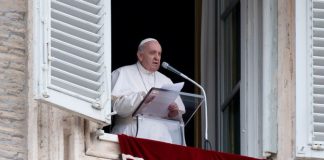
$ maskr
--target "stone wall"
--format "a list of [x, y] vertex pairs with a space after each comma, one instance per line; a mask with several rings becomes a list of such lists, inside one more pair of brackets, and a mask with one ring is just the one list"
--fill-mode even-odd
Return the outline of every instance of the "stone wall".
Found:
[[296, 92], [295, 88], [296, 84], [295, 56], [295, 40], [296, 42], [295, 33], [295, 0], [278, 0], [278, 109], [277, 113], [278, 117], [278, 150], [276, 160], [286, 160], [295, 159], [295, 148], [296, 144], [295, 133], [296, 127], [295, 129], [296, 121], [295, 116], [296, 98]]
[[25, 0], [0, 0], [0, 75], [0, 159], [27, 159], [27, 139], [26, 141], [27, 133], [27, 107], [26, 103], [27, 93], [27, 83], [26, 79], [27, 67], [26, 43], [25, 39], [26, 35], [26, 4]]

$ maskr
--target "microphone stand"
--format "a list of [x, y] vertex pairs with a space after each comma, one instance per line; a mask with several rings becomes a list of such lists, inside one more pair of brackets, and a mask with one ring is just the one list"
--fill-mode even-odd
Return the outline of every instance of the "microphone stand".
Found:
[[207, 113], [208, 115], [207, 109], [208, 111], [207, 106], [207, 99], [205, 91], [203, 87], [193, 80], [185, 75], [181, 73], [178, 74], [185, 79], [186, 79], [201, 89], [204, 99], [204, 103], [205, 113], [204, 111], [205, 117], [205, 128], [204, 143], [204, 149], [207, 149], [208, 147], [208, 142], [209, 144], [208, 137], [208, 117]]

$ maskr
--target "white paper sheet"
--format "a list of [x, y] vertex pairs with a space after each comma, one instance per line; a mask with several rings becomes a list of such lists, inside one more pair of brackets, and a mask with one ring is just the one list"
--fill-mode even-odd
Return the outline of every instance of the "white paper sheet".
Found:
[[170, 90], [178, 92], [180, 92], [184, 85], [184, 82], [178, 82], [180, 83], [168, 84], [164, 85], [160, 88]]
[[179, 92], [180, 92], [184, 85], [184, 81], [179, 83], [172, 84], [168, 85], [165, 85], [161, 87], [162, 90], [157, 89], [150, 92], [148, 94], [141, 104], [142, 104], [140, 108], [135, 114], [140, 114], [165, 118], [169, 117], [168, 116], [168, 108], [171, 103], [175, 102], [176, 98], [179, 96]]

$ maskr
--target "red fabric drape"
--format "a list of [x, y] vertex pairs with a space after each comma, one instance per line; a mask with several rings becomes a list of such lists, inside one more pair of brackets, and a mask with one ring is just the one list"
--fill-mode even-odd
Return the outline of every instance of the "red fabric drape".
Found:
[[196, 148], [177, 145], [156, 141], [146, 139], [136, 138], [124, 135], [118, 135], [120, 147], [122, 153], [131, 155], [137, 157], [143, 158], [146, 160], [257, 160], [259, 159], [249, 157], [232, 154], [213, 151], [209, 151]]

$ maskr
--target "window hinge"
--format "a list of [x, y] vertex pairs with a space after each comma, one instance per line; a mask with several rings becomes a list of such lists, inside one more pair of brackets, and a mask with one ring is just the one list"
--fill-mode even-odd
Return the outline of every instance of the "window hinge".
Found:
[[324, 149], [324, 145], [322, 144], [312, 144], [312, 145], [311, 149], [314, 150], [323, 151]]
[[101, 110], [102, 108], [100, 104], [99, 99], [96, 99], [96, 101], [92, 102], [92, 106], [93, 108]]
[[111, 123], [111, 116], [115, 115], [118, 113], [115, 111], [112, 112], [107, 114], [106, 113], [105, 118], [107, 123]]
[[48, 61], [50, 62], [54, 61], [54, 58], [52, 56], [48, 56]]
[[112, 112], [107, 114], [106, 117], [109, 117], [117, 114], [117, 112], [115, 111]]
[[42, 95], [44, 98], [49, 98], [50, 97], [48, 93], [47, 92], [43, 92]]

